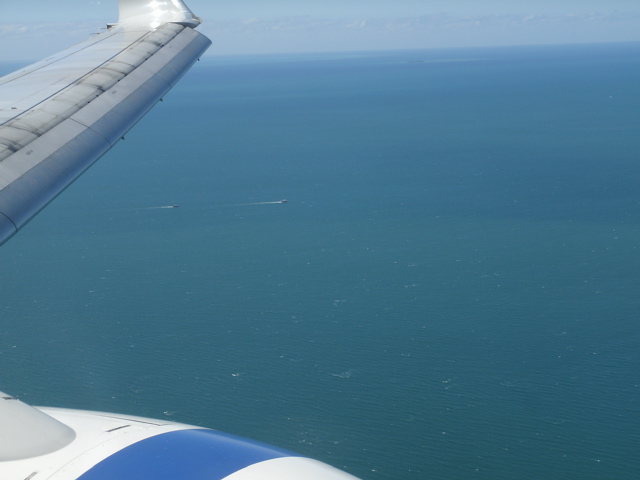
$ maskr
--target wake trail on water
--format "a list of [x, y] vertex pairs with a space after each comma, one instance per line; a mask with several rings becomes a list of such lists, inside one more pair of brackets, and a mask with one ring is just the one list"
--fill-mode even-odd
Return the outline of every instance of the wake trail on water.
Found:
[[279, 200], [279, 201], [259, 202], [248, 203], [238, 204], [238, 206], [246, 206], [259, 205], [276, 204], [280, 204], [287, 203], [287, 201], [285, 200]]
[[161, 209], [172, 209], [180, 207], [177, 205], [165, 205], [167, 206], [163, 206], [145, 207], [141, 208], [141, 210]]
[[[283, 200], [274, 201], [258, 202], [244, 203], [221, 205], [217, 205], [220, 206], [232, 207], [249, 206], [259, 205], [280, 204], [284, 204], [289, 202], [285, 199], [281, 199]], [[147, 207], [140, 208], [140, 210], [167, 209], [174, 209], [180, 206], [176, 204], [171, 205]]]

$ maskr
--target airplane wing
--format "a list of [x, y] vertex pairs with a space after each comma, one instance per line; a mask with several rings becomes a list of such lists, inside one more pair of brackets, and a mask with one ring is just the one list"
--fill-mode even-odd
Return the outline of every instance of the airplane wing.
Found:
[[108, 26], [107, 30], [78, 45], [4, 77], [0, 78], [0, 244], [5, 242], [118, 141], [145, 113], [169, 91], [211, 44], [210, 40], [193, 29], [201, 22], [181, 0], [119, 0], [120, 16], [118, 23]]

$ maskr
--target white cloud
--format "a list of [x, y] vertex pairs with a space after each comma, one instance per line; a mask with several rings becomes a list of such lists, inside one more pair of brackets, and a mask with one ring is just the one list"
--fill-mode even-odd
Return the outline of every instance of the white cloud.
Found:
[[35, 61], [62, 50], [86, 39], [92, 34], [100, 31], [103, 26], [101, 22], [42, 22], [40, 23], [0, 23], [0, 58], [4, 61]]
[[[427, 48], [550, 43], [568, 43], [640, 40], [640, 13], [615, 12], [606, 14], [591, 12], [550, 15], [460, 15], [434, 14], [401, 18], [362, 18], [339, 19], [310, 16], [292, 16], [265, 20], [254, 16], [241, 19], [220, 19], [206, 22], [199, 29], [215, 41], [208, 54], [276, 53], [284, 52], [370, 50], [406, 48]], [[98, 21], [82, 22], [0, 23], [0, 58], [6, 61], [37, 60], [87, 38], [89, 34], [100, 31], [104, 24]]]
[[213, 53], [250, 53], [345, 50], [448, 47], [522, 44], [595, 42], [640, 40], [640, 14], [619, 12], [607, 14], [592, 12], [579, 14], [535, 15], [458, 15], [438, 14], [401, 18], [378, 18], [324, 19], [310, 16], [288, 17], [266, 20], [254, 18], [248, 20], [219, 20], [206, 23], [202, 30], [214, 39]]

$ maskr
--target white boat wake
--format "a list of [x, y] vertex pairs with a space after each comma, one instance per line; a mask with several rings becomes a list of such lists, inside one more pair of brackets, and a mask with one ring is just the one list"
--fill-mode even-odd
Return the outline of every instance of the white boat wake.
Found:
[[174, 205], [158, 206], [152, 207], [148, 207], [142, 208], [143, 210], [158, 209], [168, 209], [179, 208], [179, 205], [177, 204], [172, 204]]
[[277, 204], [281, 204], [288, 203], [287, 199], [283, 199], [278, 201], [260, 202], [256, 202], [250, 203], [239, 204], [239, 206], [245, 206], [260, 205]]

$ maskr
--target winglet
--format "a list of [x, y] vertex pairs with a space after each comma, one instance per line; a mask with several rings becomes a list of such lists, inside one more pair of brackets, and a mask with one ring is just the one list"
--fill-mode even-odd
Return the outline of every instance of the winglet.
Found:
[[194, 28], [201, 24], [201, 19], [193, 14], [182, 0], [118, 0], [119, 8], [119, 17], [118, 24], [124, 26], [141, 27], [154, 29], [165, 23], [177, 23]]

